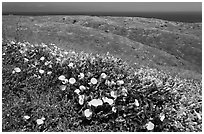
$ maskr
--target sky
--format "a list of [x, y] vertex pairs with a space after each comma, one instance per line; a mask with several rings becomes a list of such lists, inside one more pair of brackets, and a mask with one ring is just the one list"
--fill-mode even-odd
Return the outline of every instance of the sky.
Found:
[[116, 2], [74, 2], [23, 2], [3, 2], [2, 5], [2, 12], [31, 12], [54, 12], [52, 13], [59, 12], [76, 12], [74, 13], [83, 12], [202, 12], [202, 3], [200, 2]]

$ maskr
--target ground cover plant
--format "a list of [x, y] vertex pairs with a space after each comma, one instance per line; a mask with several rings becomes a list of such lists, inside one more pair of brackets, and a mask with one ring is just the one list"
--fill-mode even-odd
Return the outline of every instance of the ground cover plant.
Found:
[[189, 79], [182, 79], [178, 77], [173, 77], [163, 72], [153, 69], [145, 67], [136, 69], [131, 67], [122, 60], [109, 54], [90, 54], [82, 52], [66, 51], [59, 48], [54, 44], [32, 44], [28, 42], [18, 42], [14, 40], [3, 40], [2, 45], [2, 128], [4, 132], [18, 131], [33, 132], [47, 132], [60, 131], [64, 132], [73, 131], [118, 131], [144, 131], [182, 132], [191, 131], [202, 131], [202, 92], [201, 81]]

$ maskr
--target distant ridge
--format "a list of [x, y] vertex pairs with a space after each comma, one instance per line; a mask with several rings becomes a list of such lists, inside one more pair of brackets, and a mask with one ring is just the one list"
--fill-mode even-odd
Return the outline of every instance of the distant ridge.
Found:
[[36, 16], [53, 15], [82, 15], [99, 16], [113, 16], [130, 17], [137, 17], [152, 18], [161, 19], [169, 21], [185, 22], [190, 23], [202, 23], [202, 13], [200, 12], [42, 12], [38, 11], [40, 12], [2, 12], [3, 15], [26, 15], [24, 16], [31, 15]]

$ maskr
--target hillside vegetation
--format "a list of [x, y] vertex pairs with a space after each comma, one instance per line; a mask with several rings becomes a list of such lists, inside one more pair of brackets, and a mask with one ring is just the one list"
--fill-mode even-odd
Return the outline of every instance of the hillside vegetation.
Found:
[[2, 17], [2, 128], [2, 132], [112, 132], [202, 132], [202, 126], [202, 38], [201, 23], [189, 23], [173, 22], [156, 19], [150, 19], [134, 17], [64, 16], [17, 16], [9, 15]]
[[71, 131], [150, 131], [183, 132], [190, 131], [202, 131], [202, 89], [200, 81], [182, 79], [168, 75], [155, 69], [147, 68], [134, 69], [120, 59], [108, 54], [101, 55], [97, 54], [90, 54], [82, 52], [78, 53], [73, 51], [66, 51], [59, 48], [54, 44], [31, 44], [28, 42], [3, 41], [3, 45], [2, 92], [2, 128], [4, 132], [12, 131], [41, 132], [47, 132], [60, 131], [64, 132]]

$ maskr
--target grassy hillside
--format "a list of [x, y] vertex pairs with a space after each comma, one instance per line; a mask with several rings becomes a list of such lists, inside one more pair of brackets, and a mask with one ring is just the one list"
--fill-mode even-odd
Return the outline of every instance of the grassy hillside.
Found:
[[82, 51], [80, 53], [73, 51], [68, 51], [59, 48], [54, 44], [47, 43], [33, 44], [28, 42], [4, 41], [2, 43], [2, 98], [2, 131], [7, 132], [16, 131], [33, 132], [48, 132], [91, 131], [113, 131], [117, 132], [122, 131], [137, 131], [150, 132], [154, 131], [171, 132], [181, 132], [202, 131], [202, 85], [200, 81], [194, 80], [181, 79], [177, 77], [173, 77], [163, 72], [148, 67], [136, 69], [131, 67], [121, 59], [115, 57], [109, 54], [89, 54]]
[[152, 68], [156, 68], [167, 72], [174, 76], [177, 75], [180, 77], [186, 78], [201, 79], [201, 66], [202, 62], [201, 57], [201, 40], [200, 31], [201, 24], [187, 24], [170, 22], [154, 19], [120, 17], [100, 17], [78, 16], [22, 16], [3, 16], [3, 25], [5, 38], [17, 38], [21, 41], [25, 40], [34, 43], [55, 43], [59, 47], [66, 50], [72, 49], [78, 52], [82, 51], [82, 50], [88, 53], [98, 53], [103, 54], [108, 52], [116, 57], [121, 58], [133, 66], [139, 68], [144, 66], [148, 66]]
[[165, 21], [157, 19], [122, 17], [70, 16], [2, 16], [2, 33], [3, 37], [2, 44], [2, 131], [7, 132], [97, 132], [173, 132], [202, 132], [202, 127], [202, 54], [201, 23], [181, 23]]

